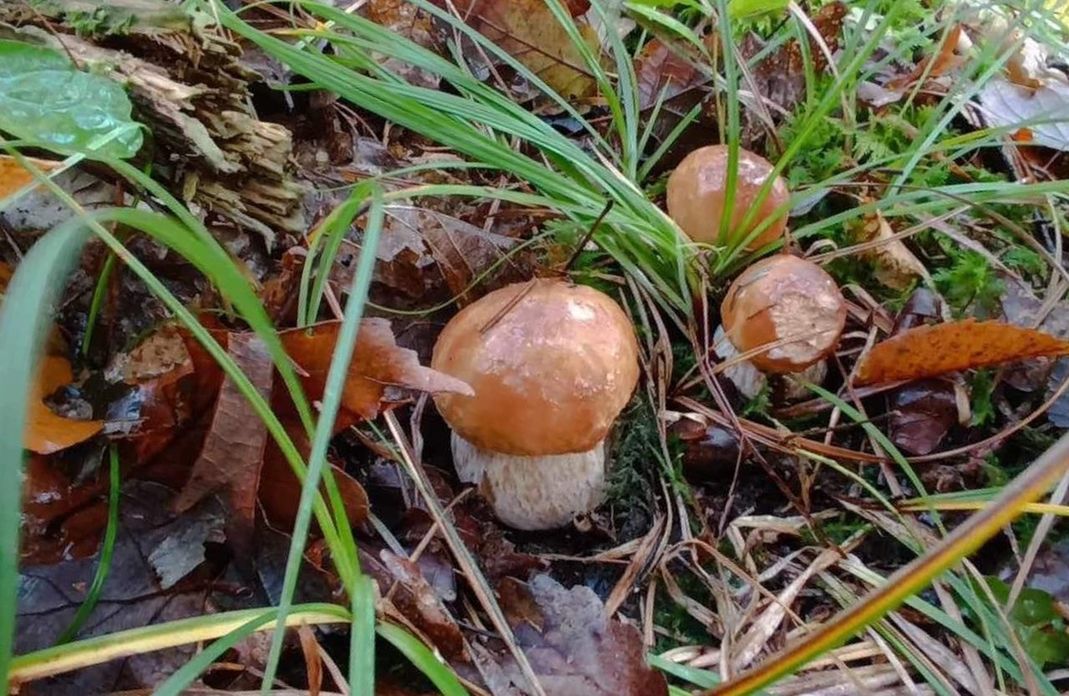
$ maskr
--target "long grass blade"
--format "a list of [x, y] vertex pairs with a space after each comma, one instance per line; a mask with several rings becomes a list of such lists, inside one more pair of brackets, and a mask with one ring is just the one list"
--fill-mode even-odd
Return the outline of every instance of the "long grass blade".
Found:
[[[326, 456], [348, 371], [354, 351], [372, 277], [384, 216], [381, 188], [372, 184], [365, 192], [372, 198], [368, 222], [349, 293], [341, 328], [324, 389], [321, 411], [312, 442], [307, 471], [303, 484], [289, 551], [278, 610], [278, 623], [280, 629], [289, 611], [301, 564], [319, 481], [326, 466]], [[271, 689], [281, 653], [283, 630], [277, 630], [274, 634], [262, 686], [265, 694]], [[348, 593], [353, 594], [360, 573], [358, 556], [336, 560], [350, 564], [350, 580], [347, 586]], [[351, 534], [351, 529], [347, 525], [339, 532]], [[354, 198], [360, 195], [354, 190]], [[361, 628], [358, 623], [353, 630]]]

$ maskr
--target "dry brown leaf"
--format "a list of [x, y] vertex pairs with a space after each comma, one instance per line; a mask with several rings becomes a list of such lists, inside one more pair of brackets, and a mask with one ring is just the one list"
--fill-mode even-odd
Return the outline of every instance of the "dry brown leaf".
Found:
[[[263, 463], [260, 473], [259, 500], [268, 519], [275, 527], [287, 529], [292, 528], [297, 516], [301, 484], [273, 439], [268, 442], [264, 452]], [[362, 524], [367, 520], [369, 505], [367, 494], [362, 485], [338, 466], [331, 464], [331, 471], [340, 494], [348, 521], [354, 526]], [[311, 450], [306, 432], [299, 422], [286, 420], [283, 424], [302, 457], [306, 460]], [[321, 485], [321, 491], [325, 494], [325, 490]]]
[[[438, 0], [436, 4], [453, 7], [474, 28], [518, 60], [567, 100], [579, 100], [595, 96], [597, 92], [597, 82], [586, 68], [585, 61], [567, 33], [554, 16], [544, 0], [456, 0], [448, 4]], [[589, 3], [575, 1], [567, 3], [573, 14], [576, 27], [594, 55], [600, 55], [601, 49], [595, 30], [582, 17], [574, 16], [578, 10]]]
[[861, 242], [879, 242], [879, 245], [865, 251], [862, 256], [872, 261], [876, 266], [875, 277], [881, 283], [895, 290], [905, 290], [917, 279], [928, 275], [925, 267], [900, 239], [896, 239], [894, 231], [884, 216], [878, 213], [866, 217], [861, 233]]
[[1024, 142], [1069, 152], [1069, 79], [1062, 76], [1049, 79], [1035, 89], [1019, 85], [998, 76], [988, 81], [978, 95], [983, 108], [983, 116], [990, 126], [1018, 129], [1017, 139]]
[[[376, 318], [362, 319], [356, 347], [349, 369], [349, 377], [342, 395], [342, 408], [354, 416], [369, 420], [377, 416], [387, 385], [434, 393], [441, 392], [472, 394], [470, 387], [461, 381], [421, 365], [415, 352], [397, 346], [388, 320]], [[321, 398], [340, 329], [340, 322], [325, 322], [306, 329], [294, 329], [280, 334], [283, 345], [298, 367], [306, 394], [313, 399]], [[276, 389], [276, 402], [284, 390]]]
[[70, 363], [64, 358], [56, 356], [47, 356], [42, 359], [36, 379], [29, 396], [29, 403], [24, 441], [24, 448], [40, 454], [49, 454], [65, 449], [88, 439], [100, 432], [103, 426], [102, 420], [76, 420], [60, 416], [51, 411], [43, 401], [44, 397], [73, 381], [73, 376]]
[[380, 594], [389, 598], [400, 613], [415, 625], [449, 661], [469, 662], [462, 632], [455, 620], [444, 605], [440, 596], [424, 575], [420, 566], [408, 559], [397, 555], [386, 549], [382, 549], [377, 556], [372, 552], [362, 554], [362, 561], [365, 565], [365, 572], [369, 573], [379, 585]]
[[996, 321], [967, 320], [914, 328], [877, 344], [862, 360], [855, 383], [859, 385], [919, 379], [941, 375], [947, 373], [1035, 357], [1064, 355], [1069, 354], [1069, 342], [1042, 332]]
[[[228, 511], [228, 538], [239, 547], [248, 547], [254, 529], [257, 493], [267, 436], [266, 426], [228, 376], [223, 381], [204, 443], [187, 482], [176, 498], [175, 509], [183, 513], [208, 495], [220, 489], [225, 489]], [[231, 334], [228, 343], [228, 353], [257, 390], [265, 397], [270, 395], [273, 379], [273, 364], [265, 346], [254, 333]]]
[[[0, 155], [0, 200], [12, 194], [34, 181], [34, 175], [26, 169], [12, 156]], [[47, 173], [61, 166], [59, 162], [30, 158], [26, 158], [38, 168]]]
[[[582, 694], [586, 696], [659, 696], [668, 694], [665, 676], [647, 666], [641, 635], [637, 629], [605, 615], [605, 607], [593, 591], [582, 585], [566, 589], [547, 575], [538, 575], [526, 584], [508, 577], [498, 587], [502, 607], [514, 632], [517, 644], [523, 649], [546, 693], [555, 696]], [[492, 693], [513, 693], [510, 689], [517, 688], [524, 694], [531, 690], [508, 652], [491, 640], [483, 644], [472, 645]]]

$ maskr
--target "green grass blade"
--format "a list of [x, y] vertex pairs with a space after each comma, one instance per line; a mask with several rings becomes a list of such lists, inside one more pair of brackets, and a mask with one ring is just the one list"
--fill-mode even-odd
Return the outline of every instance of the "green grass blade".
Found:
[[262, 613], [221, 637], [202, 650], [153, 690], [153, 696], [181, 696], [194, 681], [228, 650], [232, 648], [245, 638], [262, 629], [275, 618], [277, 611], [272, 609]]
[[400, 652], [432, 682], [442, 696], [467, 696], [468, 692], [461, 684], [451, 669], [440, 661], [424, 644], [407, 632], [393, 625], [382, 623], [377, 630], [379, 636], [386, 640]]
[[[265, 694], [272, 688], [280, 657], [284, 632], [281, 628], [290, 608], [301, 564], [319, 481], [326, 466], [326, 455], [355, 347], [371, 281], [384, 217], [384, 209], [381, 190], [376, 184], [368, 187], [372, 200], [362, 246], [354, 273], [341, 327], [325, 385], [320, 414], [311, 445], [307, 472], [304, 480], [296, 519], [294, 525], [278, 609], [279, 630], [274, 635], [263, 682], [263, 690]], [[346, 588], [352, 595], [359, 572], [359, 559], [355, 555], [338, 562], [348, 562], [354, 574]], [[351, 534], [351, 529], [346, 526], [339, 532]]]
[[58, 645], [69, 642], [79, 631], [91, 614], [97, 603], [110, 570], [111, 562], [118, 529], [120, 489], [120, 468], [118, 450], [114, 444], [109, 449], [109, 486], [107, 522], [99, 556], [99, 560], [93, 579], [84, 599], [71, 622], [57, 640]]
[[53, 309], [87, 238], [86, 232], [80, 223], [63, 225], [42, 237], [24, 257], [13, 275], [0, 308], [0, 370], [0, 384], [4, 385], [4, 396], [0, 401], [0, 474], [10, 484], [0, 487], [0, 498], [0, 684], [7, 684], [13, 646], [17, 597], [21, 493], [21, 486], [13, 484], [23, 479], [23, 440], [27, 414], [27, 399], [34, 379], [38, 356], [51, 321]]
[[348, 674], [351, 693], [360, 696], [373, 696], [375, 692], [375, 663], [376, 587], [374, 582], [365, 575], [357, 578], [352, 595], [352, 621], [350, 639], [349, 670]]

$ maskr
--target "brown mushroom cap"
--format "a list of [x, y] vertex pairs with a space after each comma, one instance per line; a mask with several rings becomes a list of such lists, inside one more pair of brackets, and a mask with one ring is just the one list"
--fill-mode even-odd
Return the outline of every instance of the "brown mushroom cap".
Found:
[[845, 324], [846, 303], [835, 281], [819, 266], [802, 258], [785, 255], [776, 255], [750, 266], [732, 283], [721, 305], [722, 321], [729, 340], [742, 353], [792, 337], [797, 339], [752, 356], [748, 359], [761, 370], [775, 373], [798, 372], [815, 363], [833, 351]]
[[636, 386], [638, 375], [638, 348], [632, 324], [621, 308], [608, 296], [591, 288], [555, 280], [540, 279], [495, 290], [462, 310], [445, 326], [434, 348], [432, 367], [468, 383], [476, 393], [473, 397], [448, 394], [435, 395], [437, 407], [454, 432], [483, 450], [516, 455], [536, 456], [588, 451], [604, 438]]
[[[727, 145], [713, 145], [696, 149], [688, 154], [669, 177], [667, 184], [667, 207], [669, 215], [694, 242], [714, 244], [718, 242], [725, 203], [729, 149]], [[786, 181], [778, 175], [757, 212], [753, 214], [745, 230], [740, 229], [743, 221], [754, 205], [759, 191], [773, 170], [773, 165], [758, 155], [740, 148], [732, 217], [729, 232], [731, 240], [743, 239], [790, 200]], [[785, 208], [760, 234], [746, 245], [746, 249], [759, 249], [779, 239], [786, 228], [787, 214]]]

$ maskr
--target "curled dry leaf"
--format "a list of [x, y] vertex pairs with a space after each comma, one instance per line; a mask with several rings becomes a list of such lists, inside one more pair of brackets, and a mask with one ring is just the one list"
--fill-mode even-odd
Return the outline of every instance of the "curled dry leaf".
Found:
[[[451, 3], [435, 0], [437, 4], [456, 11], [470, 25], [526, 66], [566, 100], [580, 100], [596, 96], [597, 82], [587, 69], [582, 55], [563, 27], [554, 16], [545, 0], [455, 0]], [[601, 52], [596, 32], [576, 11], [590, 4], [583, 2], [565, 3], [573, 14], [576, 27], [593, 54], [597, 57]]]
[[[362, 321], [342, 398], [342, 408], [352, 416], [370, 420], [378, 415], [387, 385], [434, 393], [444, 392], [473, 395], [471, 388], [462, 381], [421, 365], [415, 352], [397, 346], [388, 320], [368, 317]], [[293, 329], [279, 334], [284, 347], [297, 366], [306, 394], [313, 399], [321, 398], [340, 329], [340, 322], [325, 322], [306, 329]], [[275, 388], [274, 403], [286, 406], [288, 400], [283, 388]], [[292, 403], [286, 409], [292, 413]]]
[[1017, 129], [1028, 137], [1026, 142], [1069, 152], [1069, 80], [1061, 76], [1044, 81], [1038, 88], [1025, 87], [998, 76], [988, 81], [978, 95], [982, 105], [985, 119], [990, 126]]
[[96, 420], [76, 420], [57, 415], [43, 402], [43, 398], [74, 380], [70, 363], [64, 358], [56, 356], [46, 356], [41, 362], [35, 383], [29, 396], [29, 403], [24, 441], [24, 448], [39, 454], [49, 454], [65, 449], [88, 439], [101, 431], [104, 422]]
[[1056, 356], [1069, 354], [1069, 342], [1039, 331], [1023, 328], [997, 321], [967, 320], [914, 328], [877, 344], [863, 359], [857, 373], [856, 384], [860, 385], [919, 379], [941, 375], [946, 373], [1041, 356]]
[[900, 239], [895, 238], [895, 234], [889, 223], [883, 215], [878, 213], [867, 216], [861, 229], [859, 241], [876, 243], [877, 245], [864, 251], [862, 255], [873, 262], [876, 266], [875, 276], [878, 281], [890, 288], [898, 290], [904, 290], [917, 279], [928, 275], [925, 267]]

